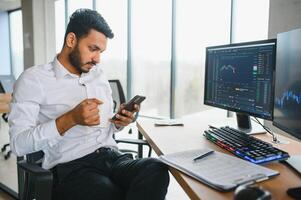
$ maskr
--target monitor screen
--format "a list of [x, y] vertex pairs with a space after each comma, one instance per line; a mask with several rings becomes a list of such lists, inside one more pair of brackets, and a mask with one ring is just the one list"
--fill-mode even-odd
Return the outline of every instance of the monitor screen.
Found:
[[204, 99], [205, 104], [221, 108], [240, 113], [246, 114], [265, 119], [272, 120], [273, 113], [274, 81], [276, 46], [276, 38], [268, 40], [234, 44], [219, 46], [207, 47], [206, 52], [205, 92]]
[[275, 96], [274, 117], [273, 124], [283, 130], [291, 134], [300, 139], [301, 139], [301, 28], [293, 31], [278, 34], [277, 39], [277, 62], [276, 69], [275, 92]]

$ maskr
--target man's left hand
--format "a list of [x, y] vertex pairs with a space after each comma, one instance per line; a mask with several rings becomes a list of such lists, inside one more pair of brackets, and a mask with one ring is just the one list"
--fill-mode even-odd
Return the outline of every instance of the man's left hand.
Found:
[[111, 119], [110, 121], [115, 124], [116, 128], [119, 128], [124, 127], [128, 125], [133, 122], [135, 117], [135, 113], [139, 111], [140, 109], [138, 105], [135, 105], [134, 108], [136, 108], [132, 111], [128, 111], [124, 109], [125, 105], [126, 104], [121, 104], [120, 108], [119, 109], [117, 114], [116, 115], [117, 120], [113, 120]]

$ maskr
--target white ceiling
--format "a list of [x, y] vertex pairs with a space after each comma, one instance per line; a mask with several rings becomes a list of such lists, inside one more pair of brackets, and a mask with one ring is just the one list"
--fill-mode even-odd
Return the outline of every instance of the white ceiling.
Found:
[[21, 0], [0, 0], [0, 11], [4, 11], [16, 9], [21, 7]]

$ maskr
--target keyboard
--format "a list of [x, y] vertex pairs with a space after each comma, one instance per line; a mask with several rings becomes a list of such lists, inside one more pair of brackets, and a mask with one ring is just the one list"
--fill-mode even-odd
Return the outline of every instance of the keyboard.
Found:
[[260, 164], [275, 161], [286, 160], [290, 155], [286, 152], [274, 147], [270, 144], [247, 134], [239, 130], [227, 126], [218, 128], [211, 127], [211, 129], [204, 131], [204, 135], [208, 140], [232, 153], [238, 157], [256, 164]]

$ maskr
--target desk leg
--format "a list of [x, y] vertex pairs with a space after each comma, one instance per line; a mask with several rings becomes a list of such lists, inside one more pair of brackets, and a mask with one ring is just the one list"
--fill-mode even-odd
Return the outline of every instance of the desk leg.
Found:
[[[142, 158], [143, 156], [143, 145], [139, 144], [141, 145], [138, 145], [138, 158]], [[138, 131], [138, 139], [143, 139], [143, 135], [141, 134], [139, 130]]]

